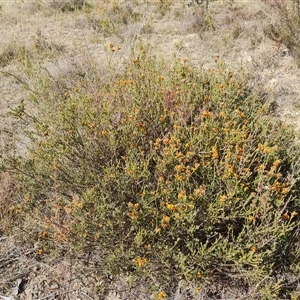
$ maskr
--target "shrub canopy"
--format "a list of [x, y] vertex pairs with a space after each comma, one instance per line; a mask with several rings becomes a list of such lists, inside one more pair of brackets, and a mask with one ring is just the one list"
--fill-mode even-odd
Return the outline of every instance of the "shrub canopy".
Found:
[[[33, 117], [35, 128], [29, 135], [31, 139], [28, 157], [12, 157], [9, 163], [10, 168], [18, 171], [18, 178], [23, 199], [21, 211], [34, 223], [32, 234], [42, 242], [44, 253], [67, 248], [86, 250], [97, 249], [104, 272], [115, 274], [128, 273], [143, 274], [160, 278], [161, 282], [169, 282], [169, 279], [210, 280], [221, 277], [239, 277], [248, 282], [258, 282], [281, 268], [296, 268], [299, 251], [297, 237], [299, 203], [298, 181], [299, 171], [297, 160], [299, 149], [295, 146], [293, 133], [272, 115], [272, 106], [249, 89], [246, 75], [242, 72], [234, 73], [218, 60], [214, 69], [192, 68], [185, 59], [169, 62], [147, 55], [143, 49], [138, 57], [129, 62], [124, 71], [108, 81], [99, 79], [95, 74], [80, 74], [54, 82], [45, 75], [36, 98], [37, 112]], [[24, 117], [25, 109], [17, 112]]]

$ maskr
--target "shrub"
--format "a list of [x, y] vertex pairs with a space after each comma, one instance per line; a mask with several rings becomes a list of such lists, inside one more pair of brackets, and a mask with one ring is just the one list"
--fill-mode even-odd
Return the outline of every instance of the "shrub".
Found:
[[101, 6], [96, 10], [96, 14], [87, 15], [89, 22], [95, 30], [99, 31], [106, 37], [114, 34], [117, 35], [121, 35], [125, 28], [131, 24], [138, 23], [141, 19], [141, 14], [136, 11], [134, 6], [125, 3], [111, 2], [111, 3]]
[[[6, 161], [6, 168], [17, 174], [21, 199], [21, 211], [31, 223], [30, 238], [41, 242], [41, 253], [56, 253], [70, 249], [85, 251], [98, 250], [102, 270], [109, 274], [132, 274], [154, 278], [163, 286], [179, 280], [208, 281], [223, 278], [239, 278], [246, 284], [256, 284], [259, 293], [272, 290], [272, 297], [284, 292], [284, 284], [267, 279], [282, 271], [297, 271], [298, 255], [299, 168], [297, 160], [299, 148], [295, 146], [293, 133], [272, 116], [271, 106], [248, 88], [246, 75], [242, 72], [234, 73], [216, 58], [216, 69], [193, 69], [186, 60], [176, 60], [171, 63], [149, 55], [142, 48], [140, 53], [129, 62], [124, 71], [109, 81], [102, 80], [94, 74], [73, 75], [72, 81], [53, 82], [46, 75], [39, 81], [36, 113], [31, 118], [36, 128], [28, 134], [31, 140], [28, 157], [12, 157]], [[26, 105], [14, 110], [16, 116], [27, 118]]]
[[84, 0], [52, 0], [50, 3], [50, 7], [55, 8], [53, 9], [58, 9], [62, 11], [73, 11], [82, 9], [84, 6], [86, 1]]
[[280, 43], [278, 45], [282, 42], [290, 49], [292, 54], [297, 58], [299, 64], [300, 52], [299, 42], [300, 40], [300, 0], [285, 1], [281, 1], [277, 0], [275, 1], [268, 1], [271, 6], [276, 9], [279, 14], [279, 22], [275, 26], [275, 32], [274, 36], [280, 39]]

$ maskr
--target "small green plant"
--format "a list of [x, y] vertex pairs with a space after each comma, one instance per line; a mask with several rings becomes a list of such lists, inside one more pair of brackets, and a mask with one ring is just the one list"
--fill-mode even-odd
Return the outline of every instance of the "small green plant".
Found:
[[[258, 286], [257, 292], [262, 298], [264, 289], [273, 297], [285, 293], [284, 284], [270, 279], [279, 271], [292, 272], [299, 261], [298, 227], [299, 223], [299, 148], [293, 143], [294, 133], [272, 117], [272, 107], [248, 88], [246, 75], [242, 72], [234, 73], [216, 58], [216, 69], [193, 69], [186, 59], [170, 62], [148, 55], [142, 47], [140, 52], [131, 59], [123, 73], [106, 82], [95, 76], [74, 76], [71, 82], [53, 82], [45, 73], [37, 88], [37, 112], [32, 118], [35, 128], [29, 135], [31, 142], [28, 157], [11, 156], [6, 162], [6, 169], [15, 174], [20, 193], [19, 211], [32, 225], [27, 236], [41, 243], [40, 253], [55, 253], [69, 249], [88, 251], [97, 249], [101, 258], [101, 267], [108, 274], [134, 274], [155, 279], [162, 291], [158, 294], [161, 299], [171, 292], [170, 283], [184, 279], [199, 283], [229, 278], [239, 278], [245, 284]], [[17, 115], [26, 118], [26, 104], [22, 111], [16, 110]]]

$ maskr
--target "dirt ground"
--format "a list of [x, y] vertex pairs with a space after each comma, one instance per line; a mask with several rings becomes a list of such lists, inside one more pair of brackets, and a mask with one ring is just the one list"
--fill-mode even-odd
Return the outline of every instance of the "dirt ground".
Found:
[[[212, 24], [203, 22], [203, 12], [206, 6], [200, 6], [194, 1], [175, 1], [170, 10], [163, 11], [150, 1], [135, 8], [133, 1], [118, 1], [124, 12], [134, 10], [142, 15], [141, 19], [134, 22], [130, 20], [122, 22], [118, 31], [107, 36], [97, 25], [101, 16], [96, 2], [90, 2], [95, 7], [89, 14], [84, 10], [62, 12], [52, 7], [45, 1], [10, 1], [0, 0], [0, 53], [14, 53], [14, 49], [35, 49], [41, 46], [45, 51], [37, 59], [42, 67], [46, 68], [53, 77], [70, 74], [77, 64], [85, 66], [90, 61], [104, 77], [109, 64], [113, 63], [121, 71], [123, 62], [127, 60], [132, 50], [136, 48], [140, 42], [149, 43], [153, 52], [160, 53], [169, 58], [187, 58], [195, 68], [200, 67], [209, 68], [215, 66], [214, 60], [217, 55], [233, 69], [238, 70], [241, 66], [250, 74], [253, 88], [264, 91], [265, 96], [276, 102], [278, 115], [283, 121], [300, 129], [300, 69], [290, 50], [282, 43], [278, 44], [268, 33], [268, 28], [277, 20], [276, 12], [263, 1], [213, 1], [208, 7], [214, 20]], [[86, 256], [81, 260], [71, 261], [42, 259], [36, 256], [36, 249], [17, 246], [13, 236], [0, 236], [0, 296], [13, 296], [17, 299], [31, 300], [44, 299], [103, 299], [108, 300], [143, 299], [151, 299], [144, 286], [149, 283], [142, 283], [131, 288], [125, 278], [112, 278], [100, 279], [94, 273], [94, 266]], [[32, 77], [24, 68], [24, 61], [20, 64], [17, 56], [6, 61], [0, 61], [0, 154], [9, 151], [12, 141], [17, 141], [18, 151], [26, 151], [26, 142], [18, 135], [19, 125], [7, 113], [28, 96], [28, 90], [24, 89], [23, 79], [30, 86]], [[198, 294], [189, 286], [183, 283], [174, 294], [172, 299], [255, 299], [255, 291], [229, 285], [204, 287]], [[10, 184], [2, 175], [0, 197], [9, 194]], [[123, 48], [112, 58], [107, 50], [110, 42]], [[104, 1], [105, 5], [110, 5], [109, 1]], [[98, 296], [101, 290], [106, 292]]]

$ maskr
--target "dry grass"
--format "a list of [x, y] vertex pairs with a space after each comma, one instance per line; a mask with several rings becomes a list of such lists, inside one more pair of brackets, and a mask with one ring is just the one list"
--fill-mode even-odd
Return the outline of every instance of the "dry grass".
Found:
[[0, 210], [0, 215], [1, 223], [0, 232], [1, 236], [9, 234], [11, 228], [13, 223], [14, 223], [14, 210], [13, 212], [14, 206], [14, 194], [15, 190], [13, 181], [10, 175], [6, 173], [1, 173], [0, 178], [0, 203], [1, 207]]

